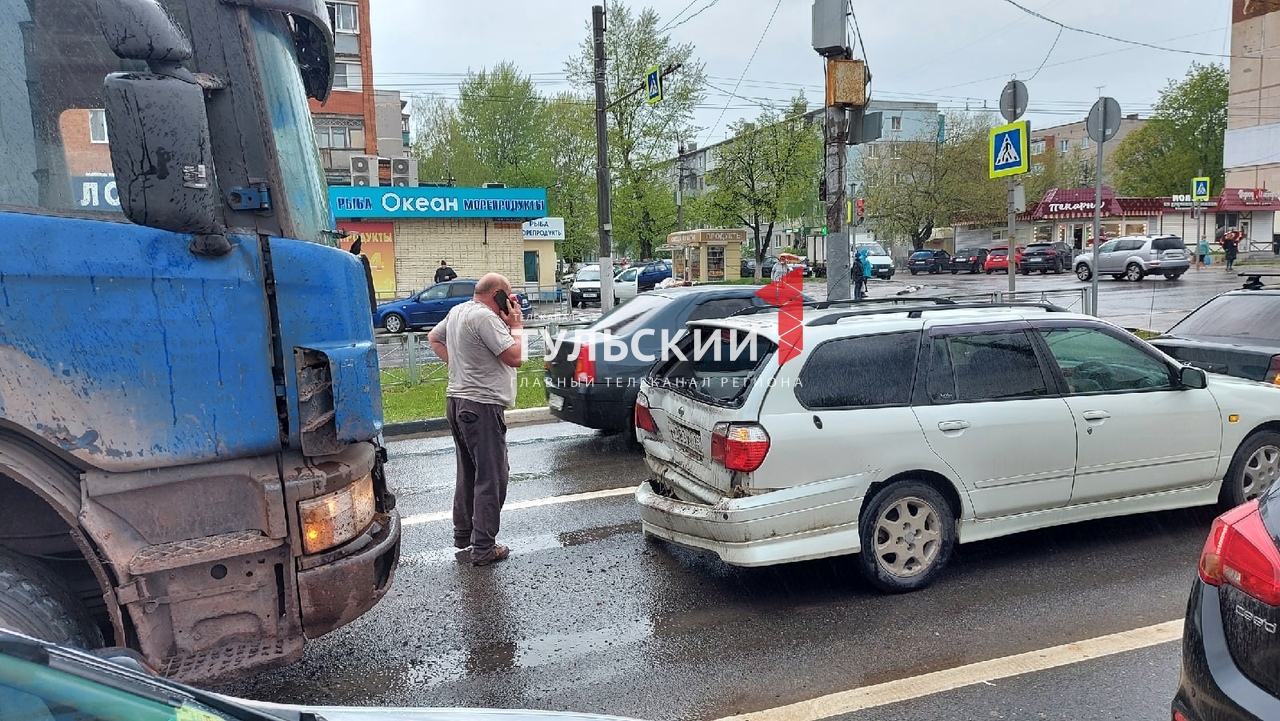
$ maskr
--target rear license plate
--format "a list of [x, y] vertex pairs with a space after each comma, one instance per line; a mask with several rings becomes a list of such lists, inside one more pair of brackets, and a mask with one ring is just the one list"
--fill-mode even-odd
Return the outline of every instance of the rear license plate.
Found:
[[562, 410], [564, 403], [563, 397], [553, 394], [551, 394], [548, 399], [548, 405], [551, 410]]
[[701, 431], [672, 421], [668, 421], [668, 434], [675, 445], [687, 455], [696, 460], [703, 460], [701, 441]]

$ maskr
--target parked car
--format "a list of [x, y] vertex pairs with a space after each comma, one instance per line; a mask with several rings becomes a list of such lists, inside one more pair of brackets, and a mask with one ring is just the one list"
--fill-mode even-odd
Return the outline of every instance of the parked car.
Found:
[[[988, 257], [984, 264], [984, 269], [987, 275], [996, 272], [1008, 272], [1008, 246], [997, 246], [989, 249]], [[1015, 251], [1015, 269], [1022, 258], [1024, 247], [1018, 246]]]
[[642, 268], [634, 266], [618, 274], [614, 279], [613, 291], [615, 305], [632, 300], [639, 294], [638, 278], [641, 273]]
[[854, 250], [867, 250], [867, 258], [871, 265], [873, 276], [886, 280], [891, 279], [895, 273], [895, 266], [891, 256], [880, 243], [864, 243], [856, 243]]
[[[687, 322], [710, 318], [722, 318], [744, 309], [768, 305], [756, 294], [757, 286], [706, 285], [660, 289], [645, 293], [605, 314], [589, 328], [557, 337], [545, 360], [547, 401], [551, 414], [562, 420], [597, 429], [619, 431], [630, 429], [634, 418], [633, 409], [640, 379], [649, 372], [663, 348], [664, 340], [672, 341], [684, 331]], [[618, 360], [605, 352], [605, 341], [609, 340], [626, 345], [627, 351]]]
[[1275, 539], [1280, 536], [1280, 487], [1273, 483], [1280, 449], [1280, 433], [1271, 431], [1249, 447], [1252, 452], [1235, 460], [1252, 475], [1259, 496], [1219, 516], [1213, 523], [1201, 553], [1196, 579], [1189, 599], [1183, 631], [1180, 681], [1172, 703], [1172, 718], [1178, 721], [1280, 719], [1280, 638], [1276, 637], [1280, 618], [1280, 550]]
[[[744, 278], [750, 277], [754, 277], [756, 263], [753, 257], [741, 260], [740, 272], [740, 276]], [[770, 277], [777, 258], [772, 256], [766, 256], [762, 265], [761, 277], [766, 279]]]
[[[390, 333], [399, 333], [418, 328], [434, 326], [444, 319], [453, 307], [469, 300], [474, 296], [477, 280], [455, 280], [433, 285], [407, 298], [380, 304], [374, 309], [373, 326], [383, 328]], [[521, 304], [523, 318], [531, 318], [533, 314], [532, 304], [526, 294], [518, 292], [514, 295]]]
[[1190, 313], [1165, 333], [1151, 340], [1153, 345], [1182, 362], [1210, 371], [1280, 385], [1280, 290], [1233, 290], [1214, 297]]
[[[870, 584], [891, 593], [922, 588], [938, 577], [955, 544], [1090, 519], [1217, 503], [1239, 504], [1257, 487], [1259, 458], [1273, 475], [1280, 457], [1280, 437], [1271, 428], [1280, 421], [1280, 388], [1183, 367], [1140, 339], [1102, 320], [1050, 306], [969, 304], [901, 298], [805, 312], [803, 349], [783, 364], [774, 359], [781, 337], [774, 311], [689, 324], [702, 332], [703, 347], [722, 351], [692, 356], [691, 337], [678, 346], [688, 359], [662, 362], [640, 388], [635, 423], [650, 472], [636, 493], [645, 534], [714, 553], [729, 564], [754, 567], [851, 553]], [[1037, 444], [1036, 453], [1007, 454], [1013, 428], [1020, 438], [1075, 439], [1071, 442]]]
[[572, 307], [585, 307], [589, 304], [601, 304], [601, 289], [600, 266], [596, 264], [584, 266], [574, 276], [570, 291]]
[[[1181, 238], [1170, 235], [1156, 236], [1128, 236], [1106, 241], [1098, 247], [1098, 272], [1117, 280], [1142, 281], [1147, 275], [1160, 274], [1168, 280], [1177, 280], [1190, 268], [1190, 255]], [[1075, 257], [1074, 269], [1079, 281], [1090, 281], [1093, 275], [1093, 252], [1091, 247]]]
[[965, 270], [972, 274], [980, 273], [985, 270], [985, 265], [989, 252], [988, 248], [978, 247], [957, 250], [953, 258], [953, 263], [957, 264], [960, 269]]
[[462, 721], [481, 719], [488, 721], [623, 721], [614, 717], [542, 711], [453, 708], [419, 708], [339, 707], [314, 704], [280, 704], [239, 698], [215, 693], [165, 679], [141, 662], [134, 652], [118, 648], [89, 653], [70, 647], [41, 641], [21, 633], [0, 629], [0, 719], [11, 721], [147, 721], [182, 719], [193, 721], [283, 721], [287, 719], [322, 719], [326, 721]]
[[1019, 271], [1024, 275], [1028, 275], [1034, 271], [1039, 271], [1042, 275], [1051, 272], [1058, 274], [1071, 268], [1073, 248], [1062, 242], [1048, 242], [1046, 243], [1033, 243], [1026, 246], [1021, 255], [1016, 261]]
[[636, 281], [639, 293], [654, 289], [662, 281], [672, 276], [672, 262], [665, 259], [659, 259], [639, 267], [639, 273]]
[[953, 265], [950, 254], [944, 250], [920, 250], [915, 252], [908, 258], [907, 267], [912, 276], [922, 272], [934, 274], [945, 272], [958, 273], [959, 269]]

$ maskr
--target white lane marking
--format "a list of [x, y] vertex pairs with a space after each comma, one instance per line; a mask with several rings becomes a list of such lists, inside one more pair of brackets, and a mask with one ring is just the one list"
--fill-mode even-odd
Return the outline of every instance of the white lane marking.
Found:
[[[608, 489], [597, 491], [563, 495], [506, 504], [502, 510], [507, 511], [523, 509], [620, 496], [635, 493], [636, 486]], [[427, 523], [443, 521], [452, 519], [452, 511], [427, 514], [420, 514], [403, 518], [401, 522], [402, 526], [409, 526]]]
[[963, 687], [1049, 669], [1174, 641], [1182, 638], [1183, 620], [1168, 622], [1053, 647], [981, 662], [917, 676], [831, 694], [804, 701], [757, 712], [728, 717], [718, 721], [812, 721], [914, 699]]

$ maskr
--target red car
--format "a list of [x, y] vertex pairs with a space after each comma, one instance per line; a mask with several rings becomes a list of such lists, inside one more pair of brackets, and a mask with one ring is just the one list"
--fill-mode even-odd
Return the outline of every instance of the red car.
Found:
[[[1008, 273], [1008, 246], [996, 246], [991, 249], [984, 266], [985, 272], [991, 274], [998, 271]], [[1015, 268], [1021, 262], [1024, 247], [1017, 246], [1015, 256]]]

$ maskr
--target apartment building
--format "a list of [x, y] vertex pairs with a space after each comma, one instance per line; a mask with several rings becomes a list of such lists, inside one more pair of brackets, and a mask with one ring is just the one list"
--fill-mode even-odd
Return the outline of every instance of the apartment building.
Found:
[[[1029, 148], [1031, 159], [1031, 173], [1040, 174], [1057, 164], [1068, 163], [1070, 176], [1084, 186], [1096, 181], [1097, 147], [1087, 133], [1087, 120], [1073, 122], [1041, 129], [1033, 128]], [[1128, 134], [1141, 127], [1148, 121], [1135, 114], [1129, 114], [1123, 118], [1116, 136], [1103, 146], [1103, 161], [1104, 182], [1110, 181], [1107, 172], [1108, 162], [1111, 156]]]

